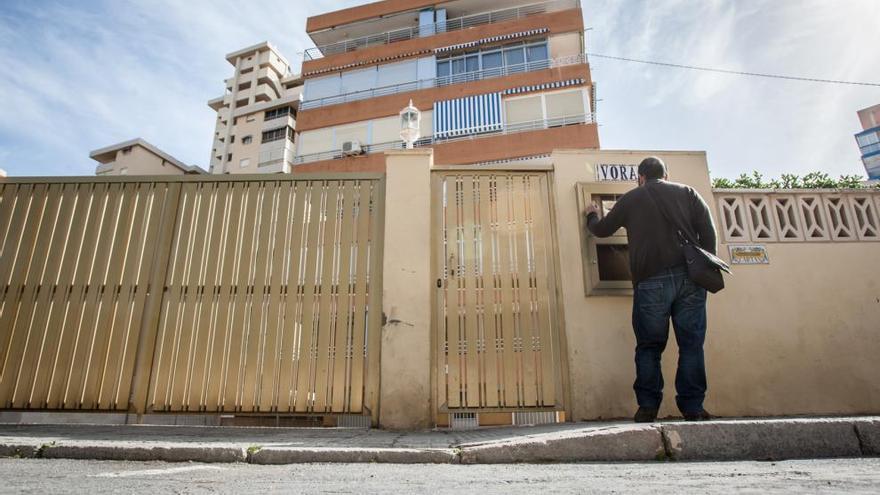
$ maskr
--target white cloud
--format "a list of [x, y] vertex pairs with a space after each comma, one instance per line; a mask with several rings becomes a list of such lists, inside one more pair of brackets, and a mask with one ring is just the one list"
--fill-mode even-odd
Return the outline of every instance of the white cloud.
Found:
[[[709, 152], [711, 169], [717, 175], [731, 176], [757, 168], [769, 175], [820, 170], [835, 174], [864, 174], [852, 134], [859, 130], [855, 111], [880, 101], [879, 89], [753, 78], [644, 65], [593, 58], [594, 78], [599, 84], [601, 145], [611, 148], [704, 149]], [[727, 69], [837, 79], [880, 82], [880, 68], [874, 48], [880, 41], [880, 2], [869, 0], [835, 0], [675, 1], [670, 2], [583, 0], [587, 24], [593, 27], [588, 50], [611, 55]]]

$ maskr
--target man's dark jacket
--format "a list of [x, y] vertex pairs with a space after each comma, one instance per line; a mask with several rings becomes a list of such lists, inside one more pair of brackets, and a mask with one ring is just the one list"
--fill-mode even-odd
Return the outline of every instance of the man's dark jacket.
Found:
[[610, 212], [600, 221], [595, 213], [589, 215], [587, 221], [589, 230], [597, 237], [607, 237], [622, 227], [626, 228], [629, 246], [630, 268], [634, 285], [656, 274], [664, 269], [685, 263], [682, 249], [677, 237], [676, 228], [668, 224], [649, 194], [648, 187], [653, 192], [653, 196], [677, 224], [687, 226], [691, 238], [696, 240], [702, 248], [716, 254], [716, 235], [712, 219], [707, 204], [694, 189], [688, 186], [662, 180], [649, 180], [645, 185], [632, 190], [620, 198]]

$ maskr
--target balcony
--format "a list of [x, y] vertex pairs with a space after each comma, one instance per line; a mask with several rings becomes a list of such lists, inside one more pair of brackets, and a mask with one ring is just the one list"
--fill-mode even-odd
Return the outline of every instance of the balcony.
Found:
[[430, 24], [388, 31], [378, 34], [349, 39], [308, 49], [304, 53], [304, 61], [315, 60], [326, 56], [349, 52], [442, 33], [470, 28], [476, 26], [491, 24], [518, 19], [533, 15], [570, 9], [579, 8], [579, 0], [553, 0], [545, 2], [469, 15]]
[[[476, 133], [462, 136], [443, 138], [436, 138], [432, 136], [424, 137], [414, 143], [415, 147], [428, 147], [438, 144], [477, 139], [496, 136], [575, 125], [596, 124], [595, 114], [581, 114], [512, 124], [505, 124], [500, 131]], [[343, 158], [345, 156], [340, 149], [326, 152], [298, 156], [294, 157], [294, 163], [298, 164]], [[387, 142], [361, 146], [365, 154], [404, 148], [404, 143], [400, 141]]]
[[261, 131], [265, 131], [279, 128], [287, 126], [296, 129], [296, 124], [294, 118], [288, 114], [269, 119], [270, 120], [264, 120], [261, 127]]
[[300, 105], [300, 110], [307, 110], [337, 104], [429, 88], [441, 87], [449, 85], [483, 80], [559, 67], [588, 63], [587, 54], [579, 54], [570, 56], [532, 62], [451, 75], [388, 86], [323, 98], [303, 101]]

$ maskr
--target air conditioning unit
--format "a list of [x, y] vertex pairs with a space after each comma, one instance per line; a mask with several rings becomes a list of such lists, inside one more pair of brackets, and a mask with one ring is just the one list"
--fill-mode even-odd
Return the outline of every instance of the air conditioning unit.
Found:
[[363, 150], [361, 145], [359, 141], [354, 140], [352, 141], [345, 141], [342, 145], [342, 149], [343, 155], [347, 156], [358, 155], [363, 154]]

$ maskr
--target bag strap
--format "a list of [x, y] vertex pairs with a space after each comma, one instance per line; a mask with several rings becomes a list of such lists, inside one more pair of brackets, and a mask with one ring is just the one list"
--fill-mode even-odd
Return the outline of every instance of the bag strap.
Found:
[[653, 189], [646, 183], [645, 188], [649, 197], [657, 210], [659, 211], [666, 221], [668, 225], [675, 229], [677, 233], [682, 245], [687, 244], [698, 245], [691, 237], [688, 230], [671, 218], [666, 209], [656, 198]]

